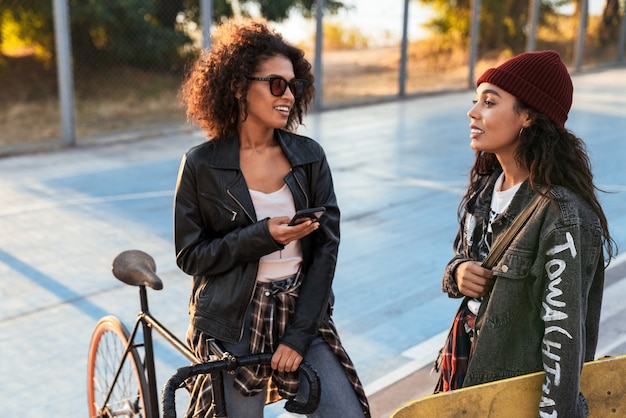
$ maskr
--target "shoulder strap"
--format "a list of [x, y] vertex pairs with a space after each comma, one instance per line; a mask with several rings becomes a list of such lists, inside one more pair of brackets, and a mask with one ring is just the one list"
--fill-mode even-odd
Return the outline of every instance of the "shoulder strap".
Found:
[[523, 211], [519, 213], [510, 226], [499, 238], [492, 246], [487, 258], [482, 262], [482, 267], [489, 269], [493, 268], [501, 258], [503, 254], [515, 237], [525, 224], [542, 200], [547, 199], [541, 194], [536, 194], [535, 198], [525, 207]]

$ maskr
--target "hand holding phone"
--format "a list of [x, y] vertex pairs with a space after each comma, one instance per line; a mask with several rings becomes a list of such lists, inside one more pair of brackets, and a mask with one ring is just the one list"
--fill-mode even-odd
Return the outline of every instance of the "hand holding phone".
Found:
[[323, 207], [316, 207], [314, 208], [305, 209], [297, 211], [293, 218], [291, 220], [288, 225], [293, 226], [305, 220], [310, 219], [316, 221], [318, 221], [320, 217], [324, 214], [326, 209]]

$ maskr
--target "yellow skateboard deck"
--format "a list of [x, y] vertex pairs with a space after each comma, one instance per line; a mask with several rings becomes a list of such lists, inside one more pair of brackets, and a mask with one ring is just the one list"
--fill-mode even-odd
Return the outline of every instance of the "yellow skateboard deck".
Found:
[[[408, 403], [394, 412], [391, 418], [487, 418], [515, 417], [520, 418], [537, 418], [538, 407], [544, 375], [544, 371], [521, 376], [424, 397]], [[626, 355], [621, 356], [607, 357], [584, 364], [581, 380], [581, 391], [588, 402], [591, 418], [626, 417]]]

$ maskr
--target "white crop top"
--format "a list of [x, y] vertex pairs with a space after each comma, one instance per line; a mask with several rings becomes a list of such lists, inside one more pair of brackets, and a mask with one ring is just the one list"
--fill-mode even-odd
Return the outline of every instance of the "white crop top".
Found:
[[[257, 281], [262, 282], [268, 282], [282, 280], [294, 276], [299, 271], [302, 260], [302, 253], [300, 240], [290, 242], [283, 250], [274, 252], [261, 257], [257, 277]], [[290, 218], [295, 214], [295, 206], [292, 194], [286, 184], [278, 190], [271, 193], [265, 193], [254, 190], [249, 190], [258, 220], [270, 217], [286, 216]]]

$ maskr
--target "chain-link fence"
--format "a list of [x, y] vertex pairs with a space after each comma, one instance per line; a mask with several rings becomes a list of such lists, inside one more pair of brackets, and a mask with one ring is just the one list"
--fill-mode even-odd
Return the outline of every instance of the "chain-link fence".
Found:
[[[123, 1], [67, 1], [71, 44], [72, 96], [72, 114], [74, 134], [79, 139], [97, 138], [111, 133], [185, 122], [183, 113], [177, 102], [177, 92], [180, 85], [185, 64], [200, 48], [199, 31], [193, 21], [196, 12], [192, 9], [184, 9], [185, 1], [127, 0]], [[58, 46], [54, 24], [55, 12], [52, 0], [3, 0], [0, 9], [0, 91], [0, 145], [8, 152], [62, 143], [63, 131], [59, 97], [62, 85], [59, 81], [56, 54]]]
[[181, 83], [185, 63], [199, 48], [194, 42], [195, 33], [186, 24], [181, 1], [161, 1], [127, 0], [125, 2], [113, 1], [100, 1], [98, 13], [88, 2], [71, 4], [70, 12], [72, 19], [72, 43], [74, 62], [76, 119], [76, 137], [89, 137], [109, 132], [184, 121], [183, 116], [175, 95]]
[[[573, 73], [623, 61], [625, 28], [623, 0], [579, 0], [558, 8], [555, 1], [545, 0], [503, 1], [499, 0], [458, 0], [441, 7], [444, 2], [426, 1], [412, 1], [408, 3], [407, 46], [403, 62], [401, 32], [404, 13], [402, 2], [359, 2], [350, 13], [357, 15], [360, 9], [368, 9], [371, 19], [360, 23], [364, 35], [374, 34], [368, 38], [370, 48], [324, 49], [324, 102], [326, 106], [398, 96], [404, 86], [405, 95], [412, 95], [471, 88], [473, 80], [486, 69], [526, 50], [552, 49], [557, 51]], [[350, 33], [350, 20], [343, 16], [325, 18], [331, 30], [324, 33], [326, 44], [338, 44], [332, 37], [334, 25], [342, 25], [344, 33]], [[437, 15], [425, 9], [425, 5], [440, 3]], [[477, 9], [474, 21], [473, 6]], [[475, 42], [476, 50], [471, 49]]]
[[37, 31], [50, 33], [53, 27], [52, 6], [50, 2], [39, 4], [31, 0], [3, 0], [0, 5], [0, 145], [16, 147], [26, 142], [43, 141], [59, 138], [60, 113], [59, 109], [56, 72], [53, 52], [43, 46], [44, 40], [36, 41]]
[[[186, 64], [200, 50], [203, 41], [199, 21], [203, 0], [109, 0], [105, 1], [59, 0], [1, 0], [0, 9], [0, 152], [4, 154], [25, 148], [64, 143], [63, 115], [69, 113], [59, 105], [59, 91], [64, 91], [57, 74], [58, 30], [55, 26], [55, 5], [67, 4], [68, 31], [72, 52], [71, 115], [73, 119], [72, 134], [81, 142], [121, 133], [143, 135], [160, 127], [185, 126], [184, 114], [176, 99]], [[427, 8], [429, 1], [360, 2], [345, 0], [347, 7], [335, 15], [326, 12], [323, 19], [322, 52], [318, 72], [321, 76], [321, 109], [427, 93], [470, 88], [472, 76], [504, 59], [530, 48], [557, 50], [574, 71], [622, 60], [624, 34], [623, 1], [607, 0], [604, 8], [584, 11], [588, 1], [572, 2], [569, 8], [545, 7], [553, 2], [534, 0], [512, 2], [520, 7], [504, 16], [498, 16], [492, 0], [483, 0], [481, 19], [473, 26], [472, 8], [459, 6], [482, 3], [477, 0], [458, 1], [454, 7], [435, 14]], [[286, 38], [302, 47], [315, 66], [315, 12], [307, 20], [293, 11], [290, 18], [276, 26]], [[213, 1], [212, 15], [217, 22], [222, 17], [221, 2]], [[441, 27], [445, 15], [453, 27]], [[580, 33], [584, 34], [583, 48], [578, 48]], [[613, 8], [607, 17], [605, 12], [611, 3]], [[499, 19], [496, 25], [488, 19]]]

